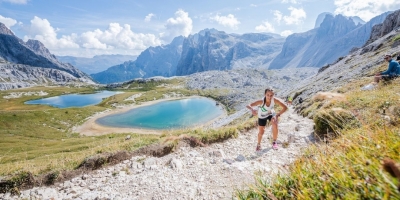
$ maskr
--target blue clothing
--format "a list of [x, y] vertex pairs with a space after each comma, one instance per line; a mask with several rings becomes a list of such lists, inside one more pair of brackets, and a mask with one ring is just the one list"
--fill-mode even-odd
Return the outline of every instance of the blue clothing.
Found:
[[382, 75], [387, 75], [392, 77], [393, 76], [399, 76], [400, 74], [400, 67], [398, 62], [393, 60], [392, 58], [389, 62], [389, 65], [387, 70], [383, 72], [379, 73]]

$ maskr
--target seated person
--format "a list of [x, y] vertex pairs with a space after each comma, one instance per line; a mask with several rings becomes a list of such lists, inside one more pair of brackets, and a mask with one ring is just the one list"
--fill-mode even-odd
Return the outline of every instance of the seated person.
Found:
[[400, 68], [399, 63], [393, 60], [391, 55], [385, 55], [384, 59], [388, 62], [389, 62], [388, 68], [386, 71], [378, 73], [375, 75], [374, 80], [378, 84], [381, 79], [388, 80], [389, 80], [399, 76], [400, 74]]

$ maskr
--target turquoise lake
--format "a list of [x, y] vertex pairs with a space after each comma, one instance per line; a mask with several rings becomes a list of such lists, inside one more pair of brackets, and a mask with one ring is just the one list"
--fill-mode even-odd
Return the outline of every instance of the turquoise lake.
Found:
[[116, 94], [120, 93], [122, 92], [106, 91], [96, 92], [98, 93], [88, 94], [73, 94], [63, 95], [52, 97], [35, 100], [33, 100], [25, 102], [25, 104], [39, 104], [48, 105], [59, 108], [78, 107], [82, 107], [91, 105], [95, 105], [101, 102], [103, 99]]
[[154, 129], [158, 130], [167, 129], [176, 129], [192, 127], [201, 124], [208, 122], [218, 117], [224, 113], [224, 109], [216, 105], [216, 102], [210, 99], [198, 97], [200, 98], [191, 98], [178, 100], [164, 101], [152, 105], [135, 108], [126, 112], [107, 116], [97, 119], [96, 122], [101, 125], [113, 127], [132, 128]]

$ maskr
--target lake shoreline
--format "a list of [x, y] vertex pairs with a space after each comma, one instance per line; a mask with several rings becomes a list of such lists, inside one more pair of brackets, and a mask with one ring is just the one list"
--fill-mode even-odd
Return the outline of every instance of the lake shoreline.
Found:
[[[160, 135], [165, 130], [161, 130], [138, 128], [131, 128], [113, 127], [102, 125], [96, 122], [97, 119], [107, 116], [117, 114], [123, 113], [133, 109], [158, 103], [165, 101], [184, 99], [191, 98], [205, 98], [207, 97], [195, 96], [188, 97], [182, 97], [168, 98], [151, 101], [146, 102], [139, 104], [134, 104], [123, 106], [110, 110], [110, 109], [96, 114], [89, 117], [87, 121], [85, 121], [81, 126], [73, 127], [72, 132], [76, 132], [82, 135], [87, 136], [96, 136], [114, 133], [127, 133], [150, 134], [155, 134]], [[224, 113], [214, 119], [201, 124], [196, 125], [190, 128], [200, 128], [211, 124], [215, 121], [227, 116], [227, 111], [222, 107], [220, 102], [217, 103], [220, 105], [218, 106]], [[173, 130], [175, 129], [167, 129], [169, 130]], [[213, 101], [217, 102], [213, 99]], [[181, 129], [176, 129], [177, 130]]]

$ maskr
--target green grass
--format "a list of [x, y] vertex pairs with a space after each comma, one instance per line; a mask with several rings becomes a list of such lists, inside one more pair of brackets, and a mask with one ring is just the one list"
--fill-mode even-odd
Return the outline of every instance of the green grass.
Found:
[[[280, 174], [270, 182], [259, 176], [257, 184], [251, 186], [249, 190], [237, 192], [237, 198], [242, 199], [270, 199], [274, 198], [283, 199], [400, 199], [400, 193], [397, 189], [399, 181], [391, 177], [389, 173], [385, 172], [382, 167], [382, 159], [389, 158], [400, 164], [400, 121], [399, 117], [400, 89], [398, 82], [390, 83], [386, 85], [382, 83], [379, 85], [380, 89], [371, 91], [359, 91], [359, 81], [348, 84], [339, 90], [344, 91], [348, 101], [329, 102], [329, 107], [340, 107], [352, 112], [361, 124], [358, 128], [354, 126], [341, 130], [340, 136], [326, 143], [317, 143], [306, 150], [304, 156], [300, 157], [291, 167], [288, 175]], [[311, 102], [312, 106], [317, 102]]]
[[[73, 127], [82, 124], [91, 115], [119, 105], [134, 103], [130, 101], [123, 101], [134, 94], [142, 93], [140, 97], [135, 99], [137, 104], [151, 100], [163, 98], [163, 94], [179, 94], [183, 96], [201, 95], [219, 100], [227, 92], [215, 90], [204, 91], [200, 90], [189, 90], [181, 86], [183, 79], [174, 79], [159, 82], [137, 83], [129, 83], [117, 90], [125, 92], [104, 99], [101, 103], [95, 106], [88, 106], [81, 108], [69, 108], [61, 109], [43, 105], [25, 105], [24, 101], [72, 93], [91, 93], [96, 91], [92, 88], [56, 87], [39, 87], [5, 91], [0, 91], [0, 147], [0, 176], [6, 176], [23, 172], [29, 172], [35, 175], [46, 173], [52, 171], [71, 170], [76, 168], [84, 159], [100, 153], [104, 153], [120, 151], [133, 151], [148, 144], [164, 142], [167, 136], [174, 136], [187, 135], [194, 136], [205, 143], [213, 142], [236, 136], [239, 131], [249, 127], [244, 123], [237, 123], [241, 125], [232, 125], [228, 128], [204, 131], [200, 129], [191, 129], [160, 132], [160, 135], [150, 135], [130, 133], [122, 134], [109, 134], [101, 136], [83, 136], [72, 131]], [[14, 99], [6, 99], [2, 98], [13, 92], [27, 92], [42, 91], [50, 93], [44, 97], [34, 96], [24, 96]], [[131, 135], [131, 140], [125, 140], [126, 135]]]
[[[112, 97], [106, 99], [98, 106], [89, 106], [81, 108], [71, 108], [61, 109], [43, 105], [25, 105], [24, 101], [71, 93], [91, 93], [95, 90], [90, 88], [54, 87], [38, 87], [17, 90], [5, 91], [0, 91], [0, 138], [0, 175], [8, 175], [13, 174], [19, 171], [28, 171], [34, 174], [38, 174], [55, 169], [62, 170], [73, 169], [85, 158], [91, 155], [103, 152], [111, 152], [121, 150], [126, 150], [131, 151], [148, 144], [158, 141], [159, 136], [155, 135], [145, 135], [131, 134], [132, 140], [125, 141], [126, 134], [114, 134], [92, 137], [81, 136], [77, 133], [72, 132], [72, 127], [80, 124], [84, 122], [86, 118], [98, 112], [103, 111], [107, 108]], [[4, 99], [3, 97], [13, 92], [27, 92], [30, 91], [44, 91], [50, 94], [44, 97], [34, 96], [24, 96], [14, 99]], [[116, 102], [122, 101], [126, 96], [135, 92], [119, 94], [115, 96]]]
[[400, 40], [400, 34], [398, 35], [396, 35], [393, 39], [393, 41], [397, 41]]

